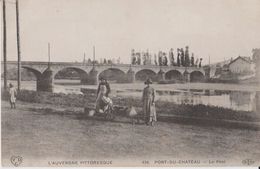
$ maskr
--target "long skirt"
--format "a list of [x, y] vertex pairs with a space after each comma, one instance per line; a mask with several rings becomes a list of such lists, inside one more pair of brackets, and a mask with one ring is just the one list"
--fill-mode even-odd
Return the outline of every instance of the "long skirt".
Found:
[[144, 102], [143, 108], [144, 118], [147, 123], [149, 122], [156, 121], [157, 121], [156, 112], [155, 105], [152, 104], [152, 100], [150, 99], [145, 99]]
[[100, 112], [100, 108], [101, 110], [103, 108], [103, 104], [102, 99], [103, 95], [99, 94], [96, 100], [96, 111]]

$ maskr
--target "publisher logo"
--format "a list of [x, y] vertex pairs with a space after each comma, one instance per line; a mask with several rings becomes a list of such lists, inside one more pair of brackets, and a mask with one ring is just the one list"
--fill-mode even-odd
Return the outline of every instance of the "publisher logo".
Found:
[[242, 161], [242, 164], [250, 166], [249, 165], [255, 164], [254, 163], [255, 161], [251, 159], [246, 159]]
[[12, 156], [11, 159], [10, 159], [12, 164], [16, 167], [18, 167], [22, 162], [22, 157], [18, 156]]

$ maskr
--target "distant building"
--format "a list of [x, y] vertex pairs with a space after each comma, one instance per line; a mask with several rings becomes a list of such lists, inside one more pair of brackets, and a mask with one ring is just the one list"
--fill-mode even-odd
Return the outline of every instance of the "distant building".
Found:
[[238, 74], [247, 74], [254, 73], [255, 71], [255, 65], [252, 61], [250, 57], [244, 57], [240, 56], [230, 62], [228, 65], [229, 70], [231, 73]]
[[255, 66], [256, 72], [255, 70], [256, 74], [256, 78], [258, 83], [260, 84], [260, 48], [254, 48], [256, 49], [252, 49], [253, 55], [252, 57], [255, 64]]
[[223, 65], [223, 66], [221, 70], [221, 74], [228, 74], [230, 72], [229, 65], [230, 64], [227, 64]]

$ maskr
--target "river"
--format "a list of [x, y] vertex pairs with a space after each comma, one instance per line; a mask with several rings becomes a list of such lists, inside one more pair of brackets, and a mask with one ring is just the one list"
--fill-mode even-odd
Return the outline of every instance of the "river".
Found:
[[[216, 106], [225, 108], [229, 108], [234, 110], [255, 111], [259, 110], [259, 94], [260, 90], [259, 86], [253, 85], [222, 84], [198, 83], [187, 83], [183, 84], [152, 84], [156, 90], [156, 100], [167, 101], [172, 102], [178, 104], [190, 104], [195, 105], [200, 104]], [[134, 97], [141, 97], [144, 86], [144, 83], [125, 84], [111, 83], [112, 90], [111, 95], [117, 96]], [[82, 85], [76, 80], [55, 80], [54, 91], [56, 93], [67, 93], [82, 94], [81, 89], [85, 88], [92, 89], [96, 89], [97, 85]], [[32, 90], [36, 90], [36, 81], [22, 81], [21, 86], [22, 89]], [[16, 86], [16, 82], [12, 81], [7, 82], [11, 82]]]

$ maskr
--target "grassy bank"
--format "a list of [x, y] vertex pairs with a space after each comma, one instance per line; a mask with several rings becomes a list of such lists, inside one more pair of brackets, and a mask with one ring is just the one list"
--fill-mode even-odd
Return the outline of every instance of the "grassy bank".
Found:
[[[9, 158], [15, 154], [20, 155], [24, 158], [21, 167], [36, 166], [50, 167], [48, 161], [96, 160], [103, 159], [112, 160], [115, 165], [119, 162], [123, 162], [134, 167], [134, 165], [142, 165], [143, 158], [152, 162], [159, 159], [169, 159], [174, 160], [185, 159], [200, 159], [200, 161], [207, 161], [210, 159], [224, 159], [225, 163], [218, 165], [242, 165], [241, 161], [246, 157], [255, 161], [255, 165], [259, 165], [259, 149], [256, 147], [260, 147], [259, 132], [255, 130], [231, 128], [194, 125], [188, 124], [159, 122], [153, 127], [142, 125], [138, 125], [132, 126], [129, 119], [122, 120], [113, 122], [93, 119], [88, 118], [84, 112], [80, 108], [43, 104], [24, 102], [18, 102], [17, 109], [10, 109], [7, 101], [3, 101], [1, 117], [2, 121], [2, 164], [5, 166], [13, 166]], [[193, 164], [178, 164], [185, 167]], [[201, 163], [202, 166], [209, 165], [214, 165], [207, 163]], [[172, 164], [171, 167], [176, 167], [176, 164]]]
[[[260, 122], [260, 117], [257, 113], [249, 111], [237, 111], [230, 109], [212, 106], [202, 105], [192, 105], [182, 104], [178, 105], [174, 103], [165, 101], [156, 101], [156, 107], [158, 116], [173, 116], [193, 118], [200, 118], [216, 120], [230, 120], [250, 122]], [[57, 93], [39, 92], [25, 90], [21, 90], [17, 97], [18, 100], [26, 102], [47, 104], [64, 105], [74, 107], [89, 107], [93, 107], [95, 102], [96, 94], [96, 90], [92, 89], [87, 89], [84, 95], [70, 94]], [[121, 97], [111, 97], [115, 105], [126, 107], [130, 107], [132, 106], [136, 107], [137, 111], [141, 112], [142, 107], [142, 103], [140, 98]], [[2, 99], [8, 100], [7, 94], [2, 93]]]

